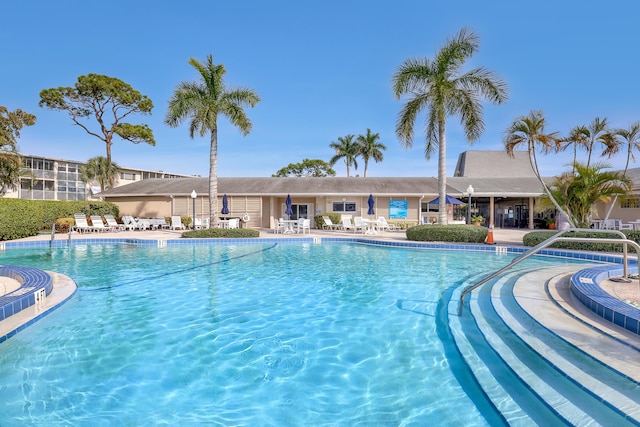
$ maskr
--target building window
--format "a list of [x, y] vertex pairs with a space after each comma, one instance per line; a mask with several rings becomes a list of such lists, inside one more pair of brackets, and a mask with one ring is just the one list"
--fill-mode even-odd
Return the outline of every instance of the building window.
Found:
[[633, 198], [621, 199], [621, 200], [620, 204], [621, 208], [640, 208], [640, 200], [639, 198], [631, 197]]
[[332, 207], [333, 212], [356, 212], [356, 203], [354, 202], [344, 202], [340, 201], [342, 202], [333, 202], [333, 209]]
[[136, 174], [131, 172], [120, 172], [120, 179], [125, 180], [132, 180], [132, 181], [136, 179]]

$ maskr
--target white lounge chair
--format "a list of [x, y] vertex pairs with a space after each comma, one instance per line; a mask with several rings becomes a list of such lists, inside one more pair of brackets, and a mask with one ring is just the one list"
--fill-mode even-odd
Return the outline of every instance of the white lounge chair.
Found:
[[351, 220], [351, 217], [349, 216], [343, 216], [342, 219], [342, 229], [346, 231], [355, 229], [354, 228], [354, 226]]
[[398, 230], [398, 227], [394, 224], [389, 224], [384, 216], [380, 216], [377, 221], [378, 223], [378, 229], [382, 230], [383, 231], [393, 231]]
[[124, 231], [126, 228], [124, 224], [119, 224], [113, 215], [106, 214], [104, 217], [107, 223], [107, 227], [109, 227], [111, 231]]
[[333, 224], [332, 220], [327, 216], [323, 216], [323, 220], [324, 224], [323, 225], [323, 229], [336, 230], [341, 228], [341, 225], [339, 224]]
[[181, 221], [181, 217], [179, 216], [172, 216], [171, 218], [171, 222], [170, 229], [173, 230], [180, 230], [178, 229], [186, 230], [186, 228], [182, 222]]
[[228, 228], [230, 229], [239, 228], [239, 223], [240, 219], [238, 218], [231, 218], [230, 220], [229, 218]]
[[353, 226], [354, 232], [355, 233], [359, 230], [363, 232], [363, 234], [366, 229], [366, 225], [364, 222], [362, 217], [354, 217], [354, 222]]
[[90, 217], [92, 224], [92, 228], [96, 231], [100, 232], [109, 231], [109, 228], [106, 227], [100, 215], [91, 215]]
[[76, 231], [81, 233], [86, 232], [91, 232], [96, 230], [91, 226], [88, 223], [86, 215], [82, 214], [74, 214], [75, 225], [72, 227], [72, 231]]

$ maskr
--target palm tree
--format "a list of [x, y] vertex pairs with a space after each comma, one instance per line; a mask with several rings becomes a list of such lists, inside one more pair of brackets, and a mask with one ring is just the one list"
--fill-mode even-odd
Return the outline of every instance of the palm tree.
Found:
[[595, 144], [598, 143], [604, 146], [603, 152], [607, 150], [611, 146], [615, 144], [615, 134], [608, 129], [608, 123], [607, 118], [601, 119], [597, 116], [586, 129], [588, 157], [586, 166], [590, 166], [591, 162], [591, 158]]
[[229, 89], [224, 85], [223, 75], [227, 72], [222, 64], [215, 65], [212, 61], [212, 55], [208, 55], [206, 63], [202, 63], [196, 59], [192, 58], [188, 61], [199, 73], [201, 80], [197, 82], [182, 82], [178, 85], [169, 101], [168, 111], [165, 117], [165, 123], [171, 127], [176, 127], [184, 121], [189, 120], [189, 135], [193, 139], [196, 133], [201, 137], [210, 134], [210, 154], [209, 192], [210, 224], [217, 224], [218, 214], [217, 188], [218, 128], [217, 120], [220, 113], [224, 116], [246, 136], [252, 130], [252, 125], [243, 108], [247, 106], [254, 107], [260, 100], [259, 96], [251, 89], [243, 87], [233, 89]]
[[88, 183], [93, 180], [97, 181], [99, 183], [101, 191], [104, 191], [108, 185], [113, 186], [116, 177], [119, 172], [119, 168], [117, 164], [111, 161], [107, 157], [101, 156], [96, 156], [96, 157], [89, 159], [88, 162], [79, 169], [82, 181]]
[[[609, 158], [620, 151], [622, 145], [626, 145], [627, 150], [627, 155], [623, 175], [626, 176], [630, 161], [635, 162], [634, 150], [640, 150], [640, 122], [635, 122], [626, 129], [618, 129], [614, 131], [615, 139], [613, 143], [611, 144], [604, 150], [603, 155], [607, 155]], [[608, 220], [610, 214], [617, 201], [617, 194], [613, 200], [605, 216], [604, 220]]]
[[569, 219], [571, 227], [573, 227], [570, 216], [563, 210], [552, 195], [549, 189], [541, 177], [538, 166], [536, 151], [539, 149], [545, 154], [559, 149], [562, 139], [559, 137], [557, 132], [545, 133], [545, 119], [541, 111], [531, 111], [528, 116], [518, 116], [506, 131], [504, 141], [505, 148], [507, 153], [510, 157], [514, 157], [516, 149], [522, 146], [526, 147], [529, 157], [531, 167], [546, 193], [558, 211], [565, 213]]
[[588, 227], [594, 204], [598, 202], [608, 202], [613, 197], [628, 194], [631, 188], [631, 181], [622, 173], [618, 171], [602, 171], [610, 165], [599, 163], [590, 166], [580, 163], [576, 163], [573, 168], [575, 172], [566, 172], [556, 179], [551, 186], [551, 194], [565, 209], [571, 221], [581, 227]]
[[572, 165], [575, 165], [577, 161], [577, 149], [580, 148], [588, 149], [589, 130], [585, 126], [581, 125], [575, 127], [570, 130], [569, 136], [562, 141], [562, 145], [560, 150], [564, 151], [571, 146], [573, 147], [573, 160]]
[[386, 150], [386, 146], [378, 141], [380, 137], [379, 133], [372, 134], [370, 129], [368, 127], [366, 135], [359, 135], [356, 140], [359, 147], [360, 154], [364, 161], [364, 177], [367, 177], [367, 172], [369, 159], [373, 159], [376, 163], [383, 160], [383, 155], [382, 151]]
[[337, 161], [343, 158], [346, 166], [347, 177], [350, 177], [350, 168], [352, 164], [357, 171], [357, 157], [360, 153], [359, 145], [354, 140], [354, 135], [350, 134], [343, 137], [339, 137], [337, 142], [332, 142], [329, 146], [334, 149], [336, 154], [330, 159], [329, 164], [333, 167]]
[[0, 197], [7, 193], [10, 190], [16, 190], [21, 178], [27, 176], [22, 167], [22, 158], [17, 152], [13, 152], [2, 149], [0, 152]]
[[439, 223], [447, 224], [446, 207], [446, 119], [448, 115], [459, 115], [467, 140], [472, 143], [477, 140], [484, 130], [481, 99], [486, 98], [493, 103], [502, 104], [507, 98], [507, 85], [498, 76], [482, 67], [473, 69], [460, 75], [462, 64], [478, 50], [479, 40], [477, 36], [468, 30], [463, 28], [453, 39], [448, 40], [444, 47], [439, 50], [433, 60], [427, 58], [406, 60], [399, 68], [393, 77], [393, 89], [396, 100], [406, 95], [410, 97], [400, 112], [396, 127], [396, 134], [405, 148], [411, 148], [413, 144], [413, 127], [417, 116], [422, 110], [427, 109], [427, 116], [425, 134], [425, 156], [428, 160], [438, 146]]

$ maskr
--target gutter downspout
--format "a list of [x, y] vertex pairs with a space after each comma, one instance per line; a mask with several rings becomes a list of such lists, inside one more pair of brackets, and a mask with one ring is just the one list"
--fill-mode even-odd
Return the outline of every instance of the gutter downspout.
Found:
[[419, 200], [418, 207], [418, 225], [420, 225], [422, 224], [422, 220], [421, 205], [422, 201], [425, 197], [426, 196], [422, 195]]

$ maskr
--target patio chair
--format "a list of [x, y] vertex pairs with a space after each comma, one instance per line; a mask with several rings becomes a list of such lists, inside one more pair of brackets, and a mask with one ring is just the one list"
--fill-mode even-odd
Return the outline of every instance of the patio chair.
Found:
[[106, 214], [104, 217], [107, 223], [107, 227], [109, 227], [111, 231], [124, 231], [126, 228], [124, 224], [119, 224], [113, 215]]
[[361, 217], [357, 216], [359, 217], [354, 217], [354, 222], [353, 226], [354, 232], [355, 233], [359, 230], [361, 230], [364, 234], [365, 228], [366, 230], [366, 225], [363, 220], [363, 217]]
[[230, 218], [229, 221], [228, 228], [230, 229], [234, 229], [239, 228], [239, 223], [240, 219], [238, 218]]
[[94, 231], [100, 232], [109, 231], [109, 230], [110, 229], [105, 226], [101, 216], [99, 215], [91, 215], [90, 217]]
[[285, 225], [278, 219], [274, 219], [274, 234], [283, 233], [285, 229]]
[[172, 216], [171, 218], [171, 222], [170, 229], [173, 230], [180, 230], [178, 229], [186, 230], [186, 228], [182, 222], [181, 221], [181, 217], [179, 216]]
[[303, 218], [299, 218], [298, 220], [297, 227], [297, 233], [300, 234], [304, 234], [305, 230], [307, 230], [310, 234], [310, 219]]

